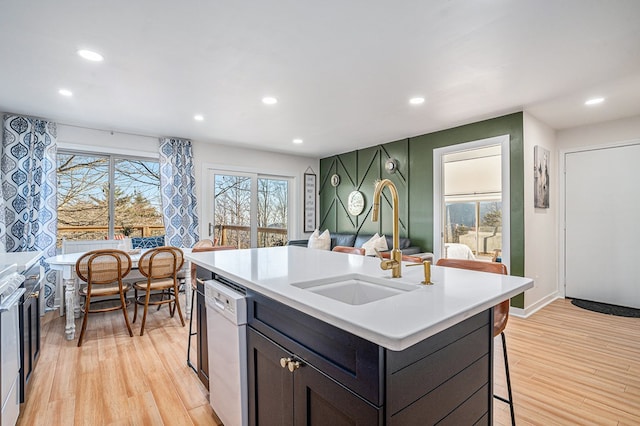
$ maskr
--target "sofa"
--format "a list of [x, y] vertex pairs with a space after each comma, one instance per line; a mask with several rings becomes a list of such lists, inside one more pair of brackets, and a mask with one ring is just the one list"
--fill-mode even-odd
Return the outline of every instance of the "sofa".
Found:
[[[331, 233], [331, 250], [336, 246], [361, 247], [374, 235], [368, 234], [336, 233]], [[416, 254], [421, 252], [420, 247], [415, 246], [411, 246], [411, 239], [404, 237], [400, 237], [399, 240], [400, 249], [403, 254]], [[308, 243], [308, 239], [301, 239], [299, 240], [290, 240], [287, 245], [291, 245], [307, 247]], [[385, 236], [389, 250], [393, 249], [393, 238], [390, 234]]]

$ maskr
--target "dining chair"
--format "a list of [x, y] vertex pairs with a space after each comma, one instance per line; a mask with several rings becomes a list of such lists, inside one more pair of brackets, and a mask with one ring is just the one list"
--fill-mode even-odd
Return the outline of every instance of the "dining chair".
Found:
[[[192, 363], [190, 359], [191, 345], [191, 337], [196, 335], [199, 333], [193, 331], [193, 327], [194, 307], [197, 305], [194, 305], [195, 296], [197, 291], [197, 285], [199, 280], [197, 277], [197, 265], [191, 261], [191, 287], [192, 285], [191, 299], [192, 313], [189, 319], [189, 337], [187, 351], [187, 365], [197, 373], [198, 373], [197, 368]], [[212, 251], [233, 250], [238, 248], [234, 246], [197, 245], [199, 244], [197, 243], [193, 246], [192, 253]], [[207, 313], [198, 311], [197, 314], [199, 317]], [[206, 317], [198, 323], [206, 323]], [[198, 342], [200, 345], [203, 339], [199, 339]], [[200, 280], [200, 281], [202, 285], [202, 280]]]
[[[133, 322], [137, 321], [138, 305], [144, 306], [143, 316], [140, 335], [143, 336], [149, 305], [158, 305], [169, 304], [170, 317], [174, 316], [176, 309], [183, 327], [185, 324], [180, 305], [177, 274], [184, 262], [184, 256], [182, 250], [176, 247], [168, 246], [163, 246], [148, 250], [141, 256], [137, 267], [145, 279], [133, 284], [135, 306]], [[151, 299], [152, 294], [162, 296], [158, 299]], [[171, 288], [173, 292], [164, 292]], [[139, 297], [139, 291], [145, 293]], [[175, 305], [175, 310], [171, 305]]]
[[[493, 319], [493, 337], [501, 336], [506, 380], [507, 385], [508, 399], [498, 395], [494, 395], [495, 398], [509, 405], [512, 423], [515, 426], [515, 416], [507, 353], [506, 342], [504, 331], [508, 321], [510, 301], [508, 299], [493, 307], [494, 316]], [[507, 267], [503, 263], [486, 262], [475, 260], [458, 259], [448, 258], [438, 259], [437, 266], [449, 267], [508, 275]]]
[[332, 251], [337, 252], [351, 254], [363, 255], [364, 257], [366, 250], [363, 248], [359, 248], [347, 246], [335, 246], [332, 250]]
[[[83, 321], [77, 346], [80, 347], [83, 341], [87, 325], [89, 313], [95, 313], [122, 310], [126, 325], [130, 336], [133, 335], [127, 311], [126, 294], [131, 286], [121, 280], [131, 271], [131, 259], [128, 254], [120, 250], [108, 249], [88, 251], [77, 260], [75, 268], [78, 278], [87, 283], [78, 290], [80, 295], [85, 297]], [[91, 304], [112, 302], [116, 300], [120, 303], [102, 308], [91, 309]], [[118, 299], [103, 299], [110, 296], [118, 296]], [[100, 298], [92, 302], [92, 297]]]

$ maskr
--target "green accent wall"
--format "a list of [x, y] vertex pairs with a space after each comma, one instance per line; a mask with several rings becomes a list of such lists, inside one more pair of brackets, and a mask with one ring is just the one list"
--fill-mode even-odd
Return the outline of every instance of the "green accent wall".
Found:
[[[409, 139], [399, 141], [325, 158], [320, 160], [320, 222], [319, 229], [329, 229], [330, 231], [361, 234], [392, 234], [392, 199], [387, 189], [383, 191], [380, 203], [380, 216], [378, 222], [371, 222], [374, 189], [376, 180], [388, 178], [396, 185], [399, 194], [400, 232], [402, 236], [409, 236], [409, 208], [408, 165]], [[364, 195], [365, 208], [359, 216], [351, 216], [347, 210], [349, 193], [358, 190]], [[389, 174], [384, 171], [384, 164], [388, 158], [396, 158], [401, 166], [395, 174]], [[335, 173], [341, 178], [338, 187], [331, 186], [331, 177]]]
[[[384, 190], [379, 222], [371, 223], [372, 198], [375, 180], [389, 178], [397, 185], [400, 201], [400, 235], [409, 237], [414, 245], [420, 246], [424, 251], [433, 251], [433, 149], [509, 134], [510, 140], [510, 223], [511, 275], [524, 276], [524, 200], [523, 113], [519, 112], [513, 114], [380, 145], [320, 159], [320, 230], [327, 229], [334, 232], [375, 233], [391, 234], [391, 199], [388, 190]], [[365, 199], [365, 209], [362, 214], [356, 217], [350, 215], [347, 210], [348, 194], [355, 189], [361, 191]], [[384, 169], [384, 163], [389, 158], [396, 158], [400, 166], [395, 174], [388, 174]], [[524, 293], [512, 298], [511, 306], [524, 308]], [[333, 174], [340, 175], [340, 184], [336, 187], [331, 186], [330, 179]]]

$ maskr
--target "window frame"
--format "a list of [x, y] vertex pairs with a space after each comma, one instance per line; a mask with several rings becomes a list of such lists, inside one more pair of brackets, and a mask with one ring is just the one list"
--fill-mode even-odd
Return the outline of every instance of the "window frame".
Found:
[[[108, 177], [109, 197], [108, 203], [109, 207], [108, 214], [108, 230], [107, 235], [109, 239], [113, 239], [115, 234], [116, 227], [115, 222], [115, 194], [114, 190], [115, 174], [115, 160], [134, 160], [158, 162], [159, 165], [159, 155], [155, 156], [151, 155], [144, 155], [140, 152], [136, 152], [137, 155], [132, 155], [119, 152], [112, 150], [99, 151], [94, 149], [84, 149], [80, 148], [76, 145], [72, 146], [66, 146], [60, 143], [56, 153], [56, 171], [58, 166], [58, 155], [62, 154], [67, 155], [77, 155], [103, 157], [108, 159], [109, 163]], [[159, 184], [158, 193], [161, 198], [161, 184]], [[160, 207], [162, 214], [162, 204]]]
[[288, 182], [287, 195], [287, 242], [293, 235], [297, 235], [296, 219], [297, 217], [295, 208], [298, 204], [297, 190], [298, 180], [289, 173], [284, 172], [261, 170], [223, 165], [211, 164], [204, 164], [202, 171], [204, 185], [203, 188], [203, 205], [202, 210], [204, 219], [200, 222], [203, 228], [203, 235], [207, 235], [209, 239], [213, 237], [213, 231], [215, 208], [214, 204], [215, 174], [224, 175], [246, 176], [251, 178], [251, 229], [250, 234], [251, 248], [258, 248], [257, 215], [258, 189], [257, 184], [258, 179], [264, 178], [269, 179], [285, 180]]

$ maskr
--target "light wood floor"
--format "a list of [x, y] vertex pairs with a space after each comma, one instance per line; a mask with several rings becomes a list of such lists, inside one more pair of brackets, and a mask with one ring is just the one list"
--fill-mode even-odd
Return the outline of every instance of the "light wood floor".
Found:
[[[134, 325], [134, 338], [129, 338], [120, 312], [93, 316], [83, 346], [77, 349], [75, 341], [65, 341], [63, 335], [64, 321], [53, 312], [44, 318], [42, 355], [34, 375], [31, 391], [23, 407], [18, 425], [192, 425], [220, 425], [208, 403], [208, 394], [186, 362], [187, 327], [180, 327], [179, 321], [168, 317], [165, 307], [160, 312], [154, 312], [143, 337], [139, 337], [139, 324]], [[640, 319], [614, 317], [590, 312], [572, 306], [568, 300], [558, 300], [526, 319], [511, 317], [507, 329], [507, 342], [518, 425], [640, 425]], [[500, 342], [496, 339], [496, 393], [505, 394]], [[508, 406], [496, 400], [494, 421], [495, 425], [510, 425]]]
[[[514, 396], [517, 425], [640, 425], [640, 319], [619, 317], [590, 312], [571, 305], [570, 300], [558, 300], [526, 319], [510, 317], [506, 331], [507, 345]], [[505, 395], [503, 368], [500, 342], [497, 338], [495, 367], [496, 381], [495, 392]], [[511, 424], [507, 405], [496, 400], [494, 415], [495, 424], [502, 425]]]
[[[76, 340], [68, 341], [64, 338], [64, 319], [55, 312], [46, 313], [44, 319], [41, 357], [35, 371], [29, 395], [22, 407], [18, 425], [206, 425], [221, 425], [209, 404], [208, 392], [191, 369], [186, 364], [186, 352], [188, 337], [188, 320], [183, 328], [177, 316], [170, 318], [166, 305], [159, 311], [150, 308], [144, 336], [139, 336], [141, 317], [132, 325], [134, 336], [129, 337], [121, 311], [90, 315], [86, 334], [82, 346], [77, 348], [77, 338], [82, 321], [76, 319]], [[197, 350], [192, 350], [192, 360], [195, 364]], [[130, 320], [133, 320], [133, 308], [129, 307]], [[192, 340], [195, 349], [195, 336]]]

